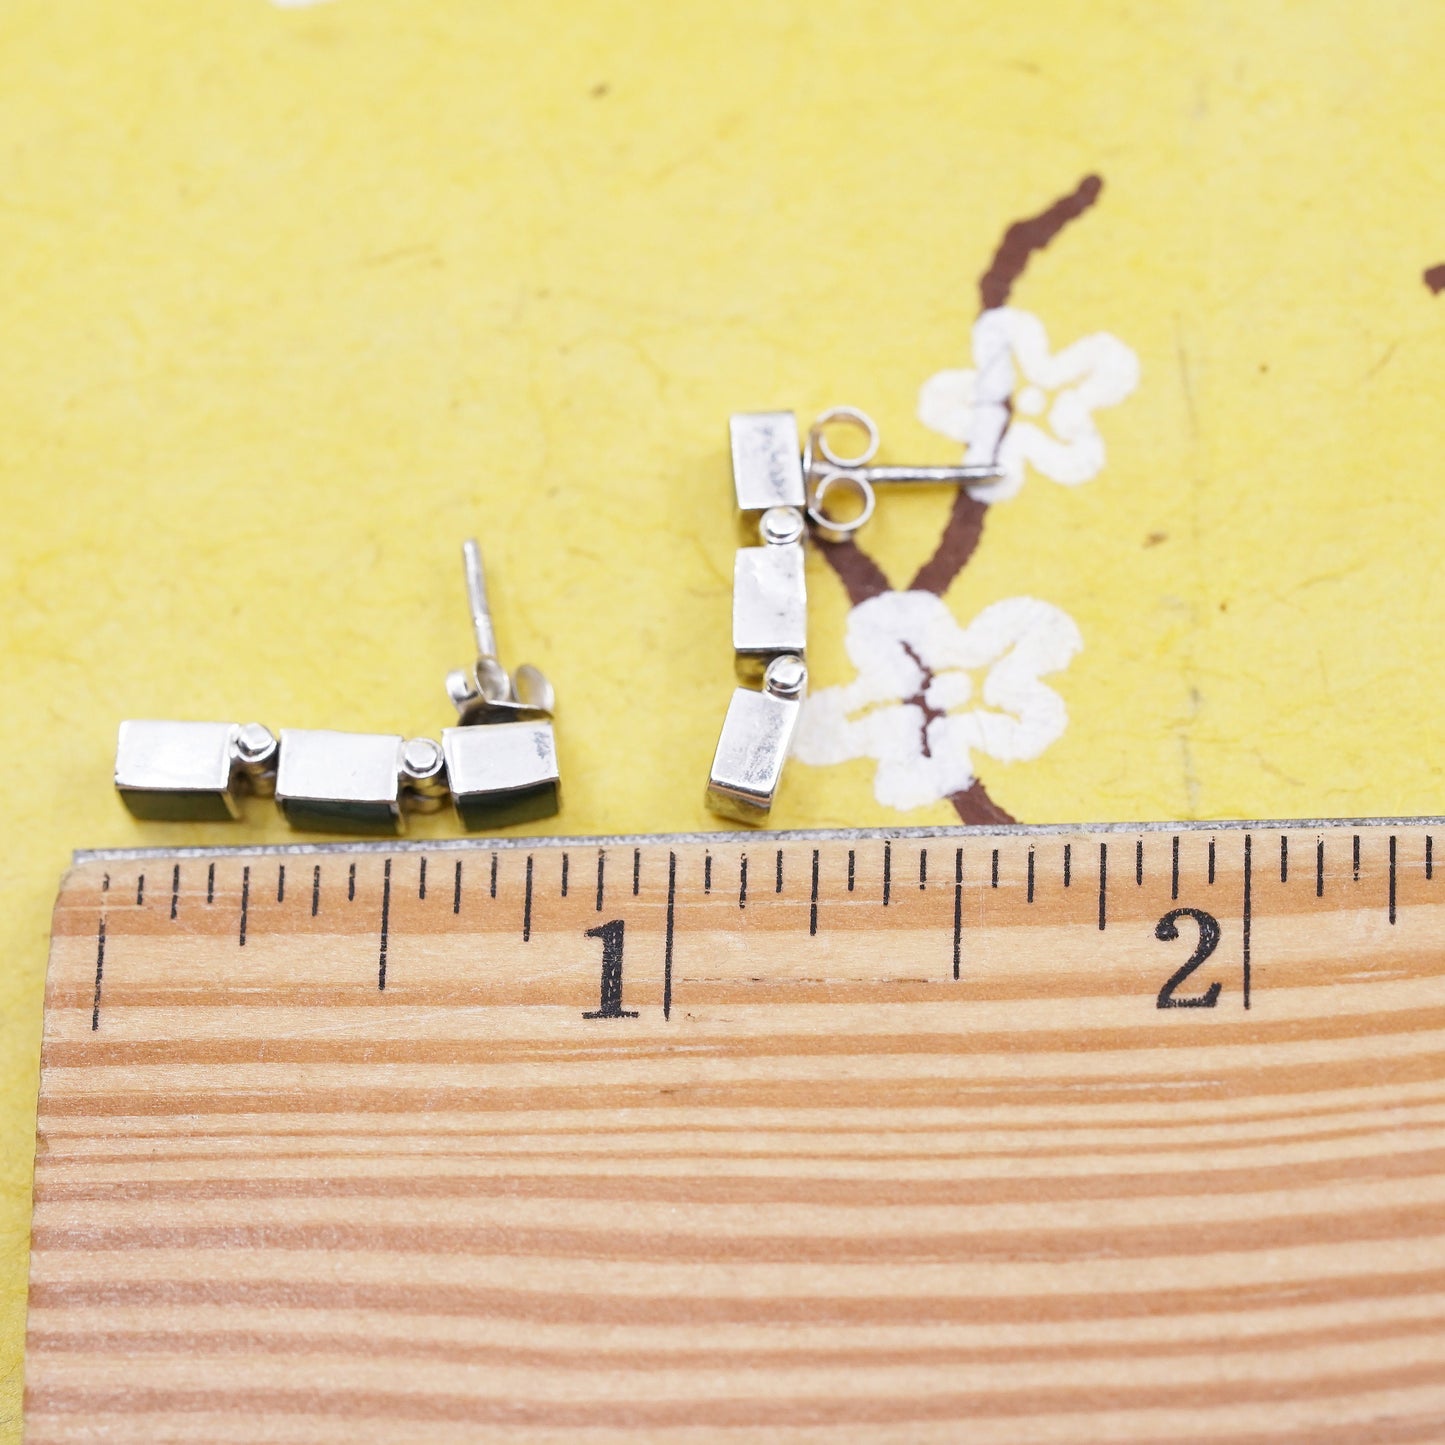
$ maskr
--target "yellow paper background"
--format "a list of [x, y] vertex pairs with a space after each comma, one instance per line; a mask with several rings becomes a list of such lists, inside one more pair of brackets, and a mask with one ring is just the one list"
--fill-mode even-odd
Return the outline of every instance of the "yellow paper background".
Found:
[[[1017, 501], [991, 508], [981, 548], [948, 596], [961, 621], [1002, 597], [1037, 595], [1075, 617], [1086, 648], [1053, 682], [1070, 708], [1067, 734], [1035, 762], [977, 765], [994, 800], [1025, 821], [1441, 812], [1439, 616], [1445, 312], [1421, 272], [1445, 257], [1445, 150], [1440, 75], [1445, 9], [1408, 3], [981, 4], [981, 0], [605, 0], [548, 7], [516, 0], [343, 0], [304, 9], [251, 0], [13, 1], [0, 14], [0, 647], [6, 813], [0, 885], [0, 1440], [18, 1440], [33, 1111], [48, 903], [73, 846], [282, 840], [274, 816], [226, 829], [135, 825], [110, 790], [115, 723], [125, 716], [192, 716], [431, 733], [447, 719], [441, 677], [469, 654], [456, 547], [473, 531], [484, 540], [505, 655], [544, 664], [559, 688], [566, 833], [707, 828], [701, 785], [732, 682], [728, 627], [733, 529], [724, 421], [733, 409], [861, 404], [882, 424], [887, 459], [953, 460], [958, 450], [914, 419], [918, 385], [937, 369], [967, 365], [978, 281], [1005, 227], [1099, 173], [1102, 199], [1031, 263], [1011, 300], [1044, 319], [1055, 347], [1105, 329], [1139, 354], [1138, 392], [1097, 418], [1109, 449], [1104, 472], [1077, 490], [1032, 475]], [[777, 826], [952, 822], [947, 803], [904, 816], [875, 803], [869, 763], [792, 769]], [[947, 496], [887, 498], [867, 538], [901, 586], [938, 538]], [[810, 564], [815, 684], [846, 680], [843, 590], [816, 557]]]

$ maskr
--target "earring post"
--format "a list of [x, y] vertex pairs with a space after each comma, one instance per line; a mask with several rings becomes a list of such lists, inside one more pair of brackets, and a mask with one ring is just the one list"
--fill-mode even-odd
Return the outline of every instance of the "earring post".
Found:
[[494, 659], [497, 655], [496, 637], [489, 606], [484, 565], [479, 547], [475, 539], [467, 539], [463, 545], [463, 555], [467, 594], [479, 659]]
[[857, 469], [855, 473], [873, 485], [911, 484], [916, 485], [945, 484], [965, 484], [1000, 478], [1004, 475], [1002, 468], [991, 464], [976, 465], [920, 467], [900, 466], [867, 466]]

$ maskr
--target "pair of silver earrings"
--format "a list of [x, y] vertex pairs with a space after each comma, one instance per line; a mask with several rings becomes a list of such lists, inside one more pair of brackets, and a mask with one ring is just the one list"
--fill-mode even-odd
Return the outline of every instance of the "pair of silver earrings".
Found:
[[475, 668], [449, 673], [445, 688], [458, 714], [458, 725], [441, 730], [441, 739], [312, 729], [281, 729], [277, 734], [261, 724], [132, 720], [120, 724], [114, 783], [132, 814], [143, 819], [223, 819], [239, 817], [242, 794], [273, 797], [290, 824], [310, 829], [384, 833], [403, 831], [408, 812], [434, 812], [451, 800], [464, 827], [490, 828], [552, 815], [560, 807], [560, 785], [552, 720], [556, 702], [552, 686], [539, 670], [526, 664], [509, 674], [499, 661], [480, 551], [473, 540], [463, 547], [467, 591], [477, 649]]
[[[463, 546], [467, 591], [478, 655], [474, 670], [449, 673], [445, 688], [458, 714], [458, 726], [442, 729], [440, 744], [431, 738], [288, 728], [275, 734], [260, 724], [134, 720], [121, 723], [114, 783], [133, 815], [148, 820], [237, 818], [242, 794], [272, 797], [295, 826], [323, 830], [401, 832], [408, 812], [436, 812], [450, 799], [464, 827], [479, 830], [549, 816], [561, 806], [553, 728], [554, 692], [543, 673], [526, 664], [509, 674], [499, 661], [479, 549], [471, 540]], [[764, 822], [773, 804], [807, 687], [807, 605], [803, 546], [810, 530], [825, 543], [846, 541], [873, 516], [876, 486], [896, 484], [968, 485], [1000, 476], [996, 466], [874, 467], [880, 436], [872, 419], [856, 408], [839, 406], [818, 416], [801, 446], [795, 415], [785, 411], [734, 414], [730, 421], [732, 470], [738, 511], [758, 541], [739, 548], [735, 558], [732, 633], [739, 685], [730, 701], [708, 779], [706, 802], [719, 815], [750, 823]], [[828, 430], [842, 427], [862, 433], [861, 450], [843, 457], [830, 445]]]

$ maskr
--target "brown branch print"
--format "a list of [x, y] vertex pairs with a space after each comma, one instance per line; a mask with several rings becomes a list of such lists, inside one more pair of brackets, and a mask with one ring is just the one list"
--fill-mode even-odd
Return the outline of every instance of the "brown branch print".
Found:
[[[1095, 204], [1103, 189], [1102, 177], [1091, 174], [1037, 215], [1014, 222], [1007, 229], [979, 283], [980, 307], [982, 312], [1005, 306], [1034, 253], [1046, 249], [1061, 231]], [[973, 498], [966, 489], [960, 488], [934, 553], [915, 575], [910, 590], [930, 592], [942, 597], [974, 553], [981, 539], [989, 503]], [[852, 607], [892, 589], [888, 577], [879, 564], [851, 539], [842, 543], [823, 544], [820, 550], [843, 584]], [[949, 797], [962, 823], [990, 825], [1015, 821], [991, 799], [979, 779], [967, 788]], [[921, 691], [926, 692], [934, 677], [925, 667]], [[1445, 268], [1432, 268], [1442, 273], [1441, 284], [1445, 287]], [[928, 720], [925, 713], [921, 726], [926, 729]]]
[[[1085, 177], [1071, 194], [1064, 196], [1036, 216], [1010, 225], [979, 285], [982, 311], [1005, 305], [1033, 254], [1046, 248], [1065, 226], [1091, 208], [1102, 191], [1102, 178], [1092, 175]], [[971, 497], [965, 489], [960, 489], [937, 549], [916, 575], [912, 588], [944, 594], [980, 542], [987, 505]]]
[[890, 582], [880, 565], [859, 547], [851, 537], [843, 541], [834, 543], [820, 542], [821, 551], [843, 584], [851, 605], [855, 607], [873, 597], [891, 590]]

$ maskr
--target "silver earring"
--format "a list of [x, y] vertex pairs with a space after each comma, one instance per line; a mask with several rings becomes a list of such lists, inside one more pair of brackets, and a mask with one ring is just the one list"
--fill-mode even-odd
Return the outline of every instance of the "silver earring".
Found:
[[479, 654], [474, 672], [449, 674], [446, 688], [459, 714], [459, 726], [443, 729], [442, 740], [328, 730], [282, 729], [277, 736], [261, 724], [129, 720], [120, 725], [114, 783], [128, 809], [140, 819], [215, 820], [238, 817], [242, 795], [273, 796], [290, 824], [311, 829], [385, 833], [404, 830], [406, 814], [437, 811], [450, 796], [462, 824], [469, 828], [504, 825], [555, 813], [560, 805], [560, 786], [551, 718], [555, 706], [552, 686], [536, 668], [522, 666], [511, 676], [498, 663], [479, 549], [471, 540], [464, 547], [468, 594]]
[[[855, 407], [836, 407], [818, 416], [801, 448], [793, 412], [735, 413], [730, 420], [730, 443], [736, 503], [747, 525], [756, 527], [759, 544], [738, 548], [734, 564], [733, 639], [736, 669], [745, 686], [737, 687], [728, 707], [707, 783], [706, 802], [716, 814], [755, 824], [766, 819], [775, 798], [807, 688], [804, 541], [810, 524], [824, 542], [846, 541], [868, 521], [875, 510], [875, 486], [901, 483], [962, 485], [998, 477], [995, 466], [911, 467], [870, 465], [879, 445], [878, 428], [868, 415]], [[827, 428], [841, 425], [863, 431], [863, 449], [852, 456], [841, 456], [828, 441]], [[835, 509], [851, 495], [853, 515], [840, 518]]]

